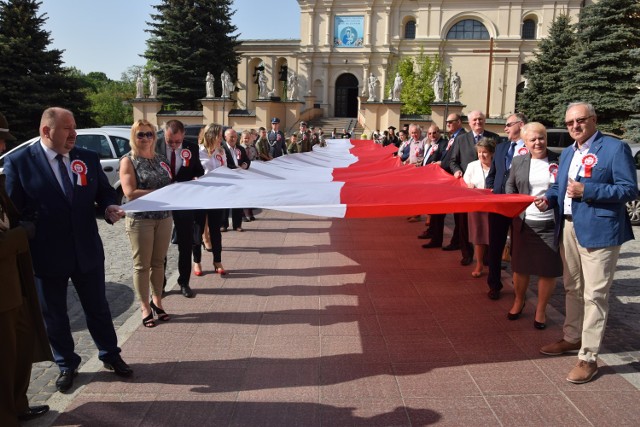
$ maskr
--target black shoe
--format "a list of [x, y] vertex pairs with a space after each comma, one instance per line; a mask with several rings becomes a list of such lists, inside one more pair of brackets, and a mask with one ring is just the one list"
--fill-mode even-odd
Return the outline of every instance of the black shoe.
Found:
[[182, 286], [181, 284], [181, 292], [184, 297], [189, 298], [193, 298], [194, 296], [194, 294], [189, 285], [186, 285]]
[[537, 322], [534, 318], [534, 328], [541, 330], [545, 329], [546, 327], [546, 323], [542, 322]]
[[256, 219], [253, 215], [251, 217], [250, 215], [250, 220], [253, 221], [257, 220]]
[[30, 420], [45, 414], [50, 410], [49, 405], [42, 405], [40, 406], [34, 406], [30, 407], [24, 412], [18, 415], [18, 420], [25, 421]]
[[454, 244], [450, 244], [441, 248], [443, 249], [441, 250], [446, 251], [455, 251], [460, 249], [459, 245]]
[[460, 263], [462, 266], [466, 266], [470, 265], [473, 261], [473, 257], [469, 256], [471, 257], [465, 257], [461, 259]]
[[110, 362], [103, 362], [103, 366], [108, 370], [114, 371], [115, 374], [122, 377], [128, 377], [133, 374], [133, 370], [124, 362], [120, 356], [117, 356], [117, 358]]
[[418, 239], [428, 239], [432, 238], [432, 237], [431, 233], [427, 230], [426, 229], [423, 233], [417, 236]]
[[524, 301], [519, 312], [515, 313], [508, 312], [507, 315], [508, 320], [517, 320], [520, 316], [524, 308], [525, 304], [525, 302]]
[[64, 393], [70, 389], [73, 386], [74, 378], [77, 374], [77, 369], [68, 369], [63, 371], [62, 371], [56, 381], [56, 388], [58, 392]]
[[488, 293], [488, 295], [489, 299], [494, 300], [498, 300], [500, 297], [500, 290], [495, 289], [491, 289]]
[[422, 245], [422, 248], [428, 249], [429, 248], [436, 248], [441, 247], [441, 244], [439, 244], [435, 242], [432, 241], [428, 243]]

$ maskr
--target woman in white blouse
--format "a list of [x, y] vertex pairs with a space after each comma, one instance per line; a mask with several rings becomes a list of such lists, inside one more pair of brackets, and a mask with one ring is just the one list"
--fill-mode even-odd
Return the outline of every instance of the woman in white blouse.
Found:
[[[203, 245], [207, 251], [213, 252], [213, 257], [214, 271], [219, 274], [224, 275], [226, 274], [221, 262], [222, 240], [220, 229], [223, 218], [223, 209], [210, 209], [197, 211], [196, 216], [196, 221], [201, 225], [200, 229], [204, 230], [203, 237]], [[218, 124], [209, 124], [202, 129], [198, 139], [200, 160], [206, 174], [218, 168], [226, 165], [226, 155], [224, 150], [221, 145], [222, 139], [222, 126]], [[201, 258], [201, 250], [199, 245], [194, 245], [193, 249], [194, 263], [194, 273], [198, 276], [202, 276], [202, 269], [200, 264]]]
[[[463, 179], [469, 188], [475, 188], [484, 189], [486, 177], [489, 171], [495, 150], [496, 144], [494, 140], [490, 138], [482, 138], [476, 145], [478, 160], [469, 163], [464, 174]], [[474, 251], [476, 259], [476, 265], [471, 275], [476, 278], [481, 277], [483, 269], [483, 260], [488, 246], [489, 240], [488, 212], [471, 212], [468, 216], [469, 241], [474, 244]]]
[[[555, 219], [553, 209], [541, 213], [532, 202], [519, 217], [514, 218], [512, 225], [512, 255], [511, 264], [515, 294], [513, 305], [507, 316], [510, 321], [518, 319], [525, 305], [525, 296], [531, 275], [538, 276], [538, 299], [534, 321], [534, 328], [543, 330], [546, 326], [546, 307], [555, 287], [557, 277], [562, 275], [562, 264], [557, 245], [554, 242]], [[522, 134], [528, 154], [514, 157], [505, 191], [507, 193], [516, 193], [534, 196], [544, 195], [555, 179], [558, 168], [558, 154], [547, 150], [547, 130], [541, 123], [531, 122], [524, 126]]]

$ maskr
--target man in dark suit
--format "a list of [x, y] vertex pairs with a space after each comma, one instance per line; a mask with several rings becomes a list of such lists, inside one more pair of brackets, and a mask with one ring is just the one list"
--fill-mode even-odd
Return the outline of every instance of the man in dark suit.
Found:
[[[170, 120], [164, 126], [164, 144], [158, 144], [158, 149], [169, 161], [172, 174], [172, 181], [177, 182], [189, 181], [204, 175], [204, 170], [200, 162], [198, 145], [184, 140], [185, 130], [183, 123], [177, 120]], [[179, 254], [178, 263], [179, 274], [178, 281], [183, 296], [190, 298], [195, 296], [189, 285], [191, 273], [191, 259], [194, 234], [194, 218], [195, 212], [191, 210], [179, 210], [172, 213]]]
[[[20, 420], [28, 420], [44, 414], [50, 410], [48, 405], [29, 406], [27, 395], [33, 363], [53, 360], [41, 315], [33, 275], [33, 269], [29, 249], [28, 236], [35, 230], [34, 225], [19, 221], [19, 216], [5, 189], [5, 175], [0, 173], [0, 270], [2, 274], [2, 286], [0, 286], [0, 340], [2, 347], [0, 354], [0, 419], [6, 427], [18, 427]], [[5, 140], [16, 140], [9, 131], [9, 127], [4, 115], [0, 114], [0, 154], [5, 150]]]
[[116, 203], [116, 193], [102, 170], [97, 153], [76, 147], [76, 125], [72, 112], [55, 106], [44, 111], [40, 125], [40, 141], [6, 158], [5, 169], [7, 191], [22, 219], [36, 222], [35, 236], [30, 242], [37, 289], [48, 336], [60, 374], [56, 382], [57, 391], [64, 392], [71, 388], [82, 357], [74, 352], [74, 343], [67, 313], [67, 291], [69, 278], [73, 282], [84, 311], [88, 328], [99, 351], [99, 358], [106, 368], [121, 376], [130, 376], [133, 371], [121, 358], [109, 307], [105, 294], [104, 252], [95, 217], [95, 204], [104, 212], [105, 219], [112, 224], [124, 216], [124, 212]]
[[[472, 111], [468, 116], [469, 124], [471, 128], [471, 132], [457, 136], [453, 145], [450, 163], [451, 170], [455, 178], [462, 179], [467, 166], [471, 162], [478, 159], [477, 152], [475, 145], [482, 137], [493, 138], [496, 142], [500, 139], [497, 134], [485, 130], [485, 114], [479, 111]], [[461, 265], [469, 265], [473, 260], [473, 247], [469, 241], [468, 230], [468, 215], [465, 213], [455, 213], [454, 218], [459, 231], [459, 244], [462, 255]]]
[[[466, 132], [462, 125], [461, 115], [452, 112], [447, 118], [446, 123], [449, 139], [443, 147], [439, 158], [435, 163], [440, 165], [445, 172], [452, 174], [450, 167], [450, 159], [453, 151], [452, 148], [456, 137]], [[431, 215], [429, 228], [417, 238], [424, 239], [431, 238], [430, 242], [422, 245], [423, 248], [437, 248], [442, 247], [444, 232], [444, 227], [446, 214], [436, 214]], [[459, 230], [456, 222], [450, 244], [442, 248], [444, 250], [457, 250], [459, 247]]]
[[[225, 141], [222, 144], [226, 154], [227, 160], [226, 164], [228, 168], [233, 169], [241, 168], [244, 169], [248, 169], [251, 163], [245, 149], [239, 144], [237, 144], [238, 137], [236, 131], [230, 128], [225, 131], [224, 136]], [[232, 226], [234, 230], [242, 232], [243, 208], [231, 208]], [[227, 231], [229, 224], [229, 209], [224, 209], [223, 226], [223, 231]]]
[[597, 360], [604, 334], [609, 308], [608, 301], [621, 246], [624, 242], [635, 239], [626, 209], [626, 203], [636, 199], [638, 191], [636, 169], [629, 145], [622, 141], [604, 135], [597, 130], [597, 119], [595, 110], [590, 103], [570, 103], [565, 114], [565, 122], [569, 132], [575, 143], [562, 152], [555, 182], [543, 197], [536, 198], [535, 203], [540, 210], [556, 209], [556, 239], [560, 244], [563, 266], [563, 281], [566, 297], [566, 315], [563, 329], [564, 337], [557, 342], [541, 347], [540, 352], [546, 355], [556, 355], [578, 351], [578, 364], [568, 373], [567, 381], [577, 384], [585, 383], [591, 380], [597, 372]]
[[447, 144], [447, 140], [443, 138], [439, 128], [437, 125], [433, 124], [429, 128], [427, 132], [427, 137], [426, 144], [424, 148], [424, 157], [422, 162], [422, 166], [438, 162], [446, 150]]
[[[509, 141], [498, 144], [486, 179], [485, 188], [492, 189], [494, 194], [504, 194], [513, 158], [519, 155], [520, 149], [524, 147], [524, 142], [521, 137], [521, 130], [528, 121], [523, 113], [517, 113], [508, 117], [504, 129]], [[500, 291], [503, 287], [501, 281], [501, 272], [502, 256], [512, 219], [496, 213], [488, 213], [489, 229], [488, 268], [487, 283], [489, 287], [488, 297], [496, 301], [500, 296]]]

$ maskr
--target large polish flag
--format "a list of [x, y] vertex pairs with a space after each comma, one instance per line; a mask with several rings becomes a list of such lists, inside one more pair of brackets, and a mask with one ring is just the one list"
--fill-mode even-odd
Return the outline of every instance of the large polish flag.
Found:
[[436, 165], [421, 167], [402, 165], [392, 154], [397, 150], [395, 146], [382, 147], [370, 141], [354, 140], [328, 140], [326, 147], [315, 146], [311, 152], [283, 156], [268, 162], [254, 161], [248, 170], [219, 168], [196, 180], [171, 184], [122, 206], [125, 211], [181, 210], [253, 207], [326, 217], [349, 218], [375, 217], [482, 211], [498, 213], [510, 217], [516, 216], [533, 201], [533, 197], [526, 195], [495, 195], [488, 190], [468, 189], [462, 179], [456, 179]]

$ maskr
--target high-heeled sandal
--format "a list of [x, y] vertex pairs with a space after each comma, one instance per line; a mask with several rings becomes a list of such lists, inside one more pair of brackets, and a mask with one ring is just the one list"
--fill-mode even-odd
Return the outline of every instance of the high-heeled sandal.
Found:
[[159, 320], [163, 321], [167, 321], [170, 320], [170, 316], [162, 309], [158, 308], [151, 300], [150, 305], [153, 311], [157, 316]]
[[475, 278], [479, 278], [481, 277], [483, 273], [482, 270], [481, 271], [477, 272], [479, 271], [472, 271], [471, 275], [473, 275], [471, 276]]
[[148, 328], [152, 328], [156, 326], [156, 324], [154, 318], [153, 312], [146, 317], [142, 319], [142, 323], [144, 327]]
[[227, 273], [221, 264], [222, 263], [215, 263], [214, 261], [214, 269], [215, 273], [222, 275], [226, 275]]
[[194, 269], [193, 267], [194, 275], [197, 276], [203, 276], [203, 272], [200, 266], [200, 270], [196, 270], [196, 265], [198, 265], [201, 263], [194, 263]]
[[202, 244], [203, 249], [208, 252], [212, 252], [213, 248], [207, 248], [204, 242]]

